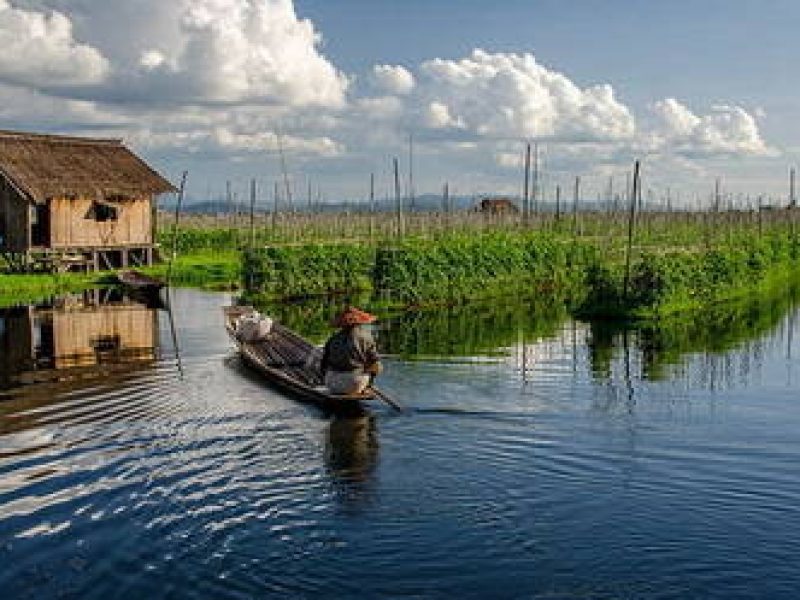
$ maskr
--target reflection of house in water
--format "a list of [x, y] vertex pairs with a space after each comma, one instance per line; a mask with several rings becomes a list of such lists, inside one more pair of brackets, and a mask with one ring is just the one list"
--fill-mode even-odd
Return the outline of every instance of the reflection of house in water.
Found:
[[108, 290], [93, 290], [83, 294], [66, 296], [48, 305], [30, 306], [0, 310], [0, 387], [5, 388], [36, 382], [98, 376], [113, 371], [123, 371], [152, 362], [157, 358], [158, 336], [158, 319], [156, 310]]

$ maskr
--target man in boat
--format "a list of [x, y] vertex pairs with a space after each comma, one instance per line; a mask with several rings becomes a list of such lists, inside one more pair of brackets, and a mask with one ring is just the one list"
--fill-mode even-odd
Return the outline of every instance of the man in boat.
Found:
[[370, 384], [373, 378], [381, 372], [382, 368], [374, 339], [365, 326], [377, 320], [375, 316], [351, 306], [336, 317], [332, 325], [340, 329], [329, 338], [324, 347], [321, 365], [325, 385], [333, 394], [351, 395], [363, 393]]

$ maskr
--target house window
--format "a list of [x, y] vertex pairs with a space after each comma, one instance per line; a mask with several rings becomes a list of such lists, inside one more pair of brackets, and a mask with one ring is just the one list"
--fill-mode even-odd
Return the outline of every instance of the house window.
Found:
[[119, 217], [119, 208], [110, 204], [99, 202], [93, 202], [92, 206], [90, 207], [84, 218], [100, 222], [117, 221]]

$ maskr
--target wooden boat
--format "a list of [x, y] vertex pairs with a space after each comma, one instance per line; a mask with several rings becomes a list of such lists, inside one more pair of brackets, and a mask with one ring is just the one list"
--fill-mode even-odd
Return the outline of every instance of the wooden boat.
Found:
[[125, 270], [117, 273], [116, 276], [118, 283], [132, 290], [143, 292], [157, 292], [166, 285], [162, 280], [147, 275], [135, 270]]
[[312, 403], [328, 411], [362, 410], [362, 402], [378, 399], [381, 393], [370, 387], [364, 394], [352, 395], [334, 395], [324, 386], [320, 366], [322, 350], [277, 322], [273, 322], [270, 333], [266, 339], [251, 343], [240, 340], [235, 331], [235, 322], [240, 317], [254, 311], [253, 307], [226, 307], [224, 311], [226, 328], [231, 338], [237, 346], [245, 362], [254, 369], [274, 387], [302, 401]]

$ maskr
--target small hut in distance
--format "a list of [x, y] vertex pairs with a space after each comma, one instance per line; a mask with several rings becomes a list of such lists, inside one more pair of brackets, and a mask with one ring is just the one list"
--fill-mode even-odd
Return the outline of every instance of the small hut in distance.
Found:
[[57, 270], [83, 269], [95, 270], [152, 264], [156, 245], [157, 210], [156, 196], [176, 191], [172, 185], [116, 139], [94, 139], [4, 131], [0, 131], [0, 252], [9, 264], [20, 270], [34, 268]]
[[481, 200], [478, 211], [485, 214], [517, 214], [519, 210], [515, 203], [511, 199], [504, 197], [489, 197]]

